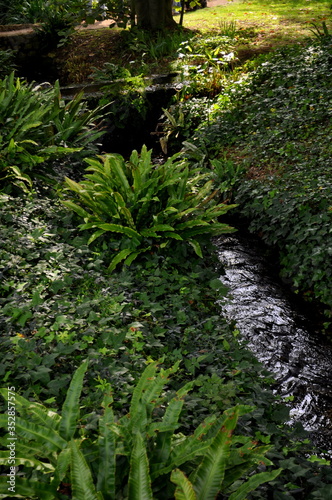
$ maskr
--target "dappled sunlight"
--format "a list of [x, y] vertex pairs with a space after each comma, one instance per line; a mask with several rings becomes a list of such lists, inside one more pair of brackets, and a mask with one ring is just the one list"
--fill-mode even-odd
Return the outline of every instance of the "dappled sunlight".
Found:
[[310, 23], [315, 22], [320, 23], [327, 20], [330, 14], [329, 3], [324, 1], [315, 3], [302, 0], [291, 2], [280, 1], [270, 2], [257, 0], [253, 0], [249, 2], [231, 2], [226, 5], [187, 13], [184, 21], [185, 27], [199, 29], [203, 32], [214, 31], [220, 30], [220, 23], [231, 20], [236, 21], [241, 28], [254, 27], [259, 33], [256, 40], [252, 43], [255, 45], [263, 43], [272, 45], [280, 43], [283, 44], [300, 39], [301, 40], [309, 35], [309, 29]]

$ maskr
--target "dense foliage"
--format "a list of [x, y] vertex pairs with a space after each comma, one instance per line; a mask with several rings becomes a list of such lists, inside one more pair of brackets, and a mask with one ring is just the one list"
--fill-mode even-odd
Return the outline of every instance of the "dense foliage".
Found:
[[63, 201], [64, 205], [73, 210], [86, 221], [79, 228], [95, 230], [88, 243], [108, 233], [112, 234], [110, 249], [116, 252], [109, 267], [111, 272], [120, 261], [129, 266], [141, 253], [152, 252], [165, 253], [166, 248], [174, 252], [174, 243], [187, 242], [192, 246], [199, 257], [203, 257], [201, 245], [207, 237], [233, 231], [228, 225], [218, 222], [217, 218], [224, 214], [233, 206], [217, 203], [215, 199], [220, 190], [215, 188], [211, 174], [189, 169], [187, 162], [171, 158], [161, 165], [152, 164], [151, 153], [144, 145], [140, 156], [135, 150], [127, 163], [120, 155], [106, 155], [101, 162], [93, 159], [88, 160], [89, 165], [85, 179], [81, 183], [65, 178], [66, 184], [78, 196], [78, 202]]
[[1, 127], [0, 142], [0, 176], [1, 188], [8, 185], [9, 191], [14, 183], [24, 189], [27, 185], [32, 186], [30, 175], [34, 175], [36, 165], [43, 163], [48, 159], [78, 152], [82, 150], [87, 154], [89, 150], [96, 151], [93, 144], [104, 133], [98, 129], [98, 121], [100, 108], [90, 111], [82, 98], [84, 94], [78, 94], [74, 99], [66, 104], [61, 97], [59, 82], [52, 87], [44, 89], [34, 84], [29, 84], [17, 78], [12, 73], [0, 81], [0, 123]]
[[[223, 318], [220, 301], [227, 292], [218, 278], [221, 272], [208, 239], [211, 235], [231, 230], [222, 218], [235, 194], [242, 214], [251, 218], [251, 229], [261, 233], [267, 242], [279, 247], [284, 276], [309, 297], [319, 298], [330, 315], [331, 297], [329, 259], [331, 244], [330, 146], [331, 80], [329, 69], [332, 55], [327, 25], [317, 32], [318, 43], [289, 49], [265, 59], [251, 75], [225, 77], [234, 64], [233, 41], [239, 34], [235, 23], [224, 23], [218, 35], [209, 38], [189, 37], [178, 50], [186, 78], [189, 74], [193, 83], [177, 96], [178, 102], [164, 113], [163, 151], [177, 151], [185, 140], [183, 151], [163, 164], [154, 164], [146, 147], [126, 160], [116, 153], [92, 158], [100, 132], [96, 123], [100, 110], [89, 111], [81, 95], [67, 104], [60, 97], [59, 84], [44, 90], [15, 78], [13, 74], [0, 81], [0, 222], [1, 388], [1, 427], [4, 431], [0, 454], [1, 473], [6, 474], [10, 455], [7, 446], [9, 387], [15, 392], [17, 491], [9, 495], [6, 475], [0, 477], [0, 496], [51, 499], [194, 498], [299, 500], [325, 500], [332, 496], [332, 474], [327, 461], [317, 457], [301, 426], [287, 427], [288, 409], [271, 390], [272, 378], [238, 340], [239, 332]], [[136, 52], [139, 67], [146, 65], [146, 51], [154, 61], [164, 55], [165, 42], [161, 36], [157, 45], [147, 36], [131, 32], [124, 41]], [[101, 80], [112, 74], [131, 79], [132, 74], [114, 64], [96, 74]], [[61, 184], [65, 170], [60, 158], [67, 153], [76, 154], [66, 165], [66, 185]], [[22, 8], [39, 6], [37, 2], [20, 2]], [[51, 177], [58, 190], [54, 191], [47, 182]]]
[[[235, 163], [242, 171], [247, 170], [249, 179], [242, 182], [235, 200], [240, 203], [241, 213], [249, 219], [249, 229], [260, 234], [266, 242], [279, 248], [283, 276], [292, 283], [295, 290], [304, 294], [307, 298], [320, 301], [323, 305], [327, 320], [331, 315], [332, 300], [330, 256], [331, 240], [331, 157], [330, 153], [331, 83], [330, 65], [332, 56], [330, 38], [325, 35], [319, 41], [311, 42], [305, 47], [288, 48], [265, 58], [255, 71], [228, 85], [224, 92], [215, 99], [195, 98], [192, 102], [188, 100], [169, 110], [165, 127], [169, 147], [183, 139], [192, 143], [206, 158], [220, 155], [220, 151], [226, 151], [229, 161]], [[204, 120], [197, 124], [201, 115]]]
[[0, 21], [2, 24], [41, 23], [53, 22], [57, 19], [69, 22], [72, 24], [78, 21], [85, 13], [87, 11], [89, 2], [85, 0], [49, 0], [45, 1], [41, 0], [14, 0], [10, 3], [0, 0], [0, 6], [1, 10]]
[[[232, 435], [240, 416], [254, 410], [250, 406], [240, 405], [226, 410], [220, 418], [208, 416], [190, 436], [174, 432], [180, 425], [178, 421], [186, 395], [193, 387], [193, 381], [177, 390], [173, 398], [168, 401], [162, 393], [169, 378], [179, 367], [179, 361], [170, 369], [157, 371], [157, 362], [150, 363], [145, 369], [133, 392], [128, 414], [116, 418], [112, 408], [113, 400], [110, 383], [105, 386], [105, 395], [102, 403], [103, 413], [98, 418], [98, 435], [92, 440], [90, 432], [77, 434], [79, 413], [79, 399], [83, 386], [83, 379], [88, 366], [87, 360], [74, 373], [60, 416], [41, 405], [16, 395], [15, 403], [20, 415], [16, 423], [18, 434], [22, 439], [16, 448], [17, 463], [41, 470], [44, 479], [42, 483], [37, 482], [33, 473], [30, 480], [22, 479], [18, 482], [17, 491], [32, 497], [36, 495], [49, 500], [58, 497], [57, 490], [70, 473], [72, 494], [74, 498], [86, 498], [87, 491], [91, 499], [143, 498], [152, 500], [156, 495], [160, 498], [175, 498], [179, 500], [189, 487], [194, 498], [213, 499], [222, 490], [234, 490], [234, 483], [248, 470], [259, 463], [269, 466], [274, 464], [264, 456], [271, 449], [270, 445], [259, 446], [248, 437]], [[252, 490], [260, 485], [277, 477], [282, 469], [257, 474], [246, 481], [229, 496], [230, 500], [242, 500]], [[192, 484], [177, 466], [191, 473]], [[7, 427], [7, 416], [1, 415], [0, 426]], [[0, 487], [4, 493], [7, 489], [6, 476]], [[2, 389], [3, 398], [8, 399], [8, 390]], [[162, 405], [167, 407], [164, 412], [159, 410]], [[176, 491], [170, 480], [177, 485]], [[7, 460], [11, 456], [8, 449]]]
[[[111, 383], [113, 394], [113, 408], [119, 419], [129, 410], [129, 400], [146, 364], [158, 359], [165, 370], [181, 360], [181, 364], [168, 383], [163, 395], [169, 403], [184, 384], [189, 383], [192, 389], [186, 396], [179, 422], [179, 431], [188, 437], [204, 420], [214, 414], [218, 419], [224, 411], [237, 404], [255, 406], [254, 411], [242, 416], [238, 424], [237, 435], [242, 435], [242, 446], [249, 436], [263, 446], [272, 445], [266, 457], [284, 471], [272, 484], [281, 495], [295, 488], [303, 492], [302, 498], [310, 498], [310, 492], [317, 495], [329, 485], [328, 470], [317, 462], [309, 462], [298, 454], [298, 439], [303, 440], [303, 431], [282, 426], [288, 414], [287, 408], [280, 405], [267, 387], [270, 380], [262, 368], [237, 340], [238, 332], [223, 320], [216, 302], [225, 292], [214, 269], [215, 263], [175, 254], [164, 259], [152, 254], [147, 260], [108, 276], [105, 272], [108, 252], [102, 249], [91, 251], [87, 245], [87, 239], [78, 232], [72, 216], [58, 202], [34, 197], [14, 198], [3, 196], [1, 212], [1, 267], [3, 271], [1, 284], [2, 328], [2, 359], [1, 372], [2, 386], [13, 385], [22, 396], [52, 409], [50, 416], [55, 426], [64, 414], [64, 400], [69, 396], [68, 385], [75, 371], [86, 359], [90, 359], [80, 402], [81, 414], [73, 428], [82, 444], [81, 451], [76, 453], [82, 463], [89, 462], [98, 441], [98, 423], [102, 417], [102, 401]], [[45, 496], [53, 472], [45, 473], [42, 465], [35, 467], [37, 458], [44, 464], [46, 456], [44, 451], [22, 455], [20, 470], [36, 493], [42, 488]], [[32, 404], [20, 416], [30, 421], [43, 417], [43, 406]], [[60, 491], [64, 491], [64, 484], [76, 481], [62, 474]], [[91, 474], [96, 477], [99, 462], [96, 456]], [[266, 498], [267, 492], [263, 490], [254, 498]], [[19, 432], [26, 432], [24, 423], [20, 420]], [[302, 448], [312, 454], [307, 442]], [[18, 407], [25, 402], [18, 397]], [[28, 439], [35, 439], [30, 431]], [[34, 448], [30, 440], [29, 449]]]

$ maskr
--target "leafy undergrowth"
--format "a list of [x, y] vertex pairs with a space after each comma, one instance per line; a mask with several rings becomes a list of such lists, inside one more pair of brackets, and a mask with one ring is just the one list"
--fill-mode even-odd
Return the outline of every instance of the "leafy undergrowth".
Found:
[[[331, 80], [329, 68], [332, 54], [329, 38], [322, 44], [312, 45], [304, 49], [281, 53], [261, 67], [254, 76], [253, 95], [247, 117], [242, 123], [246, 128], [246, 144], [241, 153], [253, 179], [244, 183], [239, 191], [237, 200], [243, 205], [242, 213], [251, 220], [250, 229], [261, 233], [266, 242], [279, 248], [283, 276], [291, 282], [295, 290], [304, 294], [307, 299], [321, 301], [327, 319], [332, 317], [331, 258], [332, 235], [331, 224], [332, 220], [330, 119], [331, 115]], [[327, 320], [325, 327], [330, 326]], [[254, 179], [258, 175], [259, 181]]]
[[[215, 157], [219, 158], [218, 162], [212, 161], [211, 166], [219, 171], [219, 179], [229, 185], [231, 195], [237, 190], [236, 202], [240, 204], [239, 213], [248, 219], [249, 229], [261, 235], [265, 242], [279, 249], [282, 276], [291, 284], [295, 292], [319, 303], [324, 313], [323, 329], [329, 329], [332, 313], [331, 262], [332, 234], [331, 225], [332, 207], [331, 184], [331, 104], [332, 100], [330, 67], [332, 55], [331, 37], [323, 26], [316, 32], [316, 40], [312, 40], [303, 47], [285, 48], [273, 55], [261, 57], [257, 62], [257, 69], [225, 83], [223, 92], [214, 99], [197, 97], [181, 101], [168, 110], [164, 127], [170, 148], [177, 148], [185, 140], [185, 149], [188, 155], [202, 162]], [[246, 172], [245, 181], [242, 172]]]
[[[76, 425], [84, 429], [85, 445], [82, 450], [88, 461], [91, 452], [90, 445], [98, 436], [98, 422], [103, 395], [111, 383], [113, 394], [113, 409], [120, 416], [127, 412], [133, 390], [146, 365], [157, 359], [166, 370], [180, 360], [180, 367], [169, 381], [163, 396], [169, 401], [184, 383], [193, 381], [193, 389], [186, 397], [180, 420], [180, 431], [189, 435], [207, 416], [218, 415], [235, 404], [253, 405], [255, 409], [241, 417], [237, 432], [250, 437], [262, 445], [273, 445], [267, 455], [274, 465], [284, 469], [280, 477], [253, 493], [253, 498], [267, 498], [274, 489], [274, 498], [327, 498], [324, 494], [330, 490], [329, 468], [303, 458], [306, 452], [312, 454], [308, 439], [301, 443], [305, 435], [301, 429], [283, 426], [289, 411], [273, 396], [269, 386], [271, 380], [262, 367], [237, 340], [238, 332], [223, 319], [216, 303], [226, 293], [219, 280], [214, 260], [209, 259], [204, 263], [192, 254], [161, 258], [156, 254], [129, 268], [108, 276], [103, 248], [88, 248], [86, 239], [77, 230], [77, 221], [56, 201], [42, 196], [23, 196], [15, 198], [3, 196], [1, 202], [1, 229], [2, 237], [0, 255], [2, 273], [1, 288], [1, 343], [2, 361], [0, 374], [2, 387], [13, 387], [24, 397], [45, 404], [58, 413], [63, 405], [69, 384], [75, 370], [85, 359], [89, 361], [81, 398], [81, 416]], [[29, 488], [46, 481], [42, 467], [31, 468], [31, 463], [22, 459], [19, 473], [29, 480]], [[159, 492], [156, 498], [171, 498]], [[68, 494], [58, 493], [59, 498], [68, 498]]]
[[[1, 386], [14, 388], [21, 417], [17, 427], [23, 440], [16, 449], [27, 453], [19, 458], [19, 476], [28, 482], [29, 491], [45, 491], [28, 498], [71, 498], [70, 482], [79, 489], [79, 477], [69, 474], [69, 454], [73, 470], [79, 464], [81, 477], [98, 483], [103, 464], [97, 456], [113, 423], [110, 407], [116, 416], [119, 476], [116, 483], [123, 498], [128, 498], [124, 481], [129, 454], [143, 449], [140, 439], [144, 421], [130, 415], [141, 386], [140, 378], [146, 368], [159, 366], [173, 375], [155, 399], [145, 401], [157, 424], [148, 431], [161, 429], [168, 418], [166, 407], [180, 406], [178, 427], [167, 428], [176, 444], [189, 437], [205, 419], [222, 418], [222, 413], [237, 404], [253, 406], [253, 411], [242, 407], [232, 456], [236, 463], [243, 450], [250, 455], [258, 446], [270, 462], [253, 463], [246, 477], [243, 471], [220, 498], [227, 498], [243, 486], [245, 480], [282, 467], [282, 473], [250, 494], [249, 499], [326, 499], [332, 496], [331, 470], [313, 454], [312, 446], [301, 427], [287, 427], [288, 409], [271, 393], [271, 377], [238, 340], [238, 330], [224, 320], [218, 302], [226, 293], [217, 276], [222, 272], [207, 244], [205, 261], [198, 259], [190, 247], [176, 246], [173, 253], [162, 253], [155, 244], [137, 260], [110, 275], [107, 270], [113, 240], [93, 241], [78, 229], [81, 220], [61, 205], [53, 192], [39, 181], [40, 191], [15, 197], [3, 193], [0, 200], [1, 340], [2, 363], [0, 369]], [[261, 58], [255, 73], [226, 78], [228, 56], [240, 31], [236, 25], [229, 23], [222, 26], [222, 32], [205, 38], [196, 33], [189, 42], [187, 34], [168, 47], [188, 65], [197, 66], [196, 73], [191, 67], [193, 84], [182, 94], [183, 100], [166, 114], [164, 147], [178, 149], [185, 139], [185, 155], [201, 172], [212, 166], [213, 181], [227, 202], [237, 191], [242, 214], [252, 217], [252, 229], [261, 233], [267, 242], [279, 246], [285, 275], [299, 291], [320, 299], [329, 313], [331, 305], [330, 272], [331, 229], [330, 150], [331, 79], [329, 69], [332, 56], [330, 38], [323, 37], [322, 43], [303, 48], [286, 49], [272, 58]], [[134, 33], [126, 39], [126, 49], [133, 73], [159, 67], [158, 58], [165, 56], [163, 38], [157, 48], [152, 40]], [[120, 220], [131, 208], [111, 185], [110, 197], [117, 197], [116, 219]], [[54, 430], [58, 424], [61, 434], [56, 454], [47, 432], [40, 431], [41, 420]], [[70, 418], [71, 381], [75, 384], [79, 376], [81, 386]], [[8, 449], [3, 445], [0, 455], [4, 475], [8, 472]], [[174, 491], [157, 489], [156, 499], [174, 498]], [[50, 481], [61, 485], [56, 494], [45, 497]], [[150, 190], [138, 203], [159, 202]], [[256, 33], [249, 25], [240, 36], [255, 40]], [[79, 60], [74, 72], [84, 79], [90, 70], [90, 63], [81, 74]], [[93, 205], [104, 202], [91, 185]], [[69, 176], [79, 180], [81, 168], [76, 164]], [[189, 474], [199, 463], [194, 459], [185, 471]], [[213, 79], [207, 96], [201, 96], [212, 75]], [[146, 469], [146, 460], [141, 453], [141, 466]], [[102, 55], [108, 57], [106, 43]], [[190, 383], [190, 391], [180, 389]], [[96, 45], [89, 56], [93, 61]], [[4, 415], [0, 426], [7, 426]], [[0, 488], [7, 488], [2, 477]], [[154, 443], [148, 453], [156, 452]], [[133, 244], [127, 238], [122, 245]], [[249, 172], [244, 182], [243, 171]], [[102, 46], [102, 34], [97, 43]]]

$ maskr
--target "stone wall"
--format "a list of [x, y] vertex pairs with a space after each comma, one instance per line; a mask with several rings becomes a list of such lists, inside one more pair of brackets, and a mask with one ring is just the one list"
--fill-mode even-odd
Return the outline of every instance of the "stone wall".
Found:
[[52, 58], [45, 51], [40, 38], [35, 30], [31, 27], [25, 27], [21, 29], [3, 31], [7, 26], [0, 26], [0, 50], [5, 50], [9, 49], [14, 50], [16, 54], [15, 58], [15, 62], [17, 66], [17, 75], [26, 78], [30, 81], [33, 80], [38, 82], [45, 81], [55, 81], [57, 78], [57, 69]]
[[24, 54], [24, 58], [25, 57], [33, 55], [37, 55], [40, 51], [40, 44], [36, 32], [31, 28], [25, 28], [25, 29], [5, 31], [0, 30], [0, 49], [4, 50], [9, 49], [17, 51], [17, 55]]

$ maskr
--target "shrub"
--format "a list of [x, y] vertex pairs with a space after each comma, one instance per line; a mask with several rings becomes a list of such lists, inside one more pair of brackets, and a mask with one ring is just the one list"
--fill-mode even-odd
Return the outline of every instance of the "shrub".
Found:
[[61, 13], [63, 18], [71, 19], [72, 24], [75, 19], [79, 21], [83, 14], [87, 9], [88, 2], [85, 0], [76, 0], [72, 1], [68, 0], [14, 0], [9, 3], [2, 0], [0, 0], [0, 9], [1, 13], [0, 17], [0, 21], [5, 24], [29, 23], [33, 24], [38, 23], [42, 23], [46, 21], [51, 17], [60, 15]]
[[61, 99], [59, 82], [56, 82], [55, 86], [44, 90], [33, 83], [29, 84], [15, 77], [13, 73], [0, 81], [0, 178], [3, 186], [12, 182], [24, 187], [24, 183], [32, 184], [28, 177], [36, 165], [51, 157], [57, 157], [79, 151], [84, 148], [93, 148], [92, 144], [102, 135], [96, 124], [101, 108], [98, 108], [94, 111], [89, 111], [83, 100], [83, 95], [79, 94], [67, 104]]
[[135, 150], [127, 163], [120, 155], [107, 155], [100, 160], [86, 159], [89, 166], [84, 181], [78, 183], [66, 178], [67, 187], [75, 193], [78, 203], [70, 200], [63, 201], [64, 205], [73, 210], [84, 219], [85, 223], [80, 226], [81, 230], [91, 229], [95, 230], [90, 239], [90, 243], [107, 232], [111, 233], [114, 240], [112, 244], [117, 253], [113, 258], [109, 268], [110, 272], [122, 261], [128, 266], [140, 254], [166, 248], [173, 242], [189, 242], [198, 256], [203, 257], [199, 238], [234, 231], [227, 225], [216, 221], [218, 217], [225, 214], [233, 206], [222, 204], [217, 204], [214, 199], [219, 189], [213, 190], [213, 182], [210, 178], [210, 174], [201, 174], [197, 171], [190, 172], [186, 163], [173, 157], [161, 165], [154, 165], [151, 161], [151, 152], [143, 146], [140, 156]]
[[250, 219], [249, 229], [260, 233], [267, 244], [275, 246], [279, 250], [282, 276], [291, 282], [296, 293], [302, 292], [307, 300], [316, 299], [323, 304], [326, 317], [332, 318], [332, 289], [331, 285], [332, 267], [328, 257], [331, 253], [332, 242], [331, 231], [331, 221], [332, 215], [329, 207], [332, 202], [330, 194], [330, 181], [326, 175], [319, 176], [319, 171], [313, 171], [307, 174], [301, 173], [295, 183], [296, 174], [284, 175], [283, 180], [268, 182], [246, 181], [240, 188], [236, 199], [241, 204], [241, 213]]
[[[211, 162], [221, 171], [226, 167], [232, 179], [240, 178], [241, 170], [246, 170], [253, 179], [242, 184], [236, 202], [240, 203], [242, 213], [251, 220], [250, 229], [261, 234], [267, 243], [278, 246], [283, 276], [291, 283], [297, 293], [301, 293], [310, 300], [316, 299], [322, 303], [329, 322], [332, 315], [331, 267], [329, 261], [331, 242], [330, 232], [331, 214], [328, 207], [332, 205], [331, 188], [331, 157], [330, 150], [331, 124], [331, 45], [326, 33], [316, 42], [311, 40], [307, 46], [287, 47], [270, 56], [250, 75], [240, 81], [232, 83], [221, 95], [215, 98], [208, 117], [192, 131], [191, 142], [207, 156], [220, 156], [220, 150], [225, 149], [236, 168]], [[190, 119], [182, 118], [182, 123], [190, 123]], [[185, 132], [188, 137], [191, 131], [185, 128]]]

